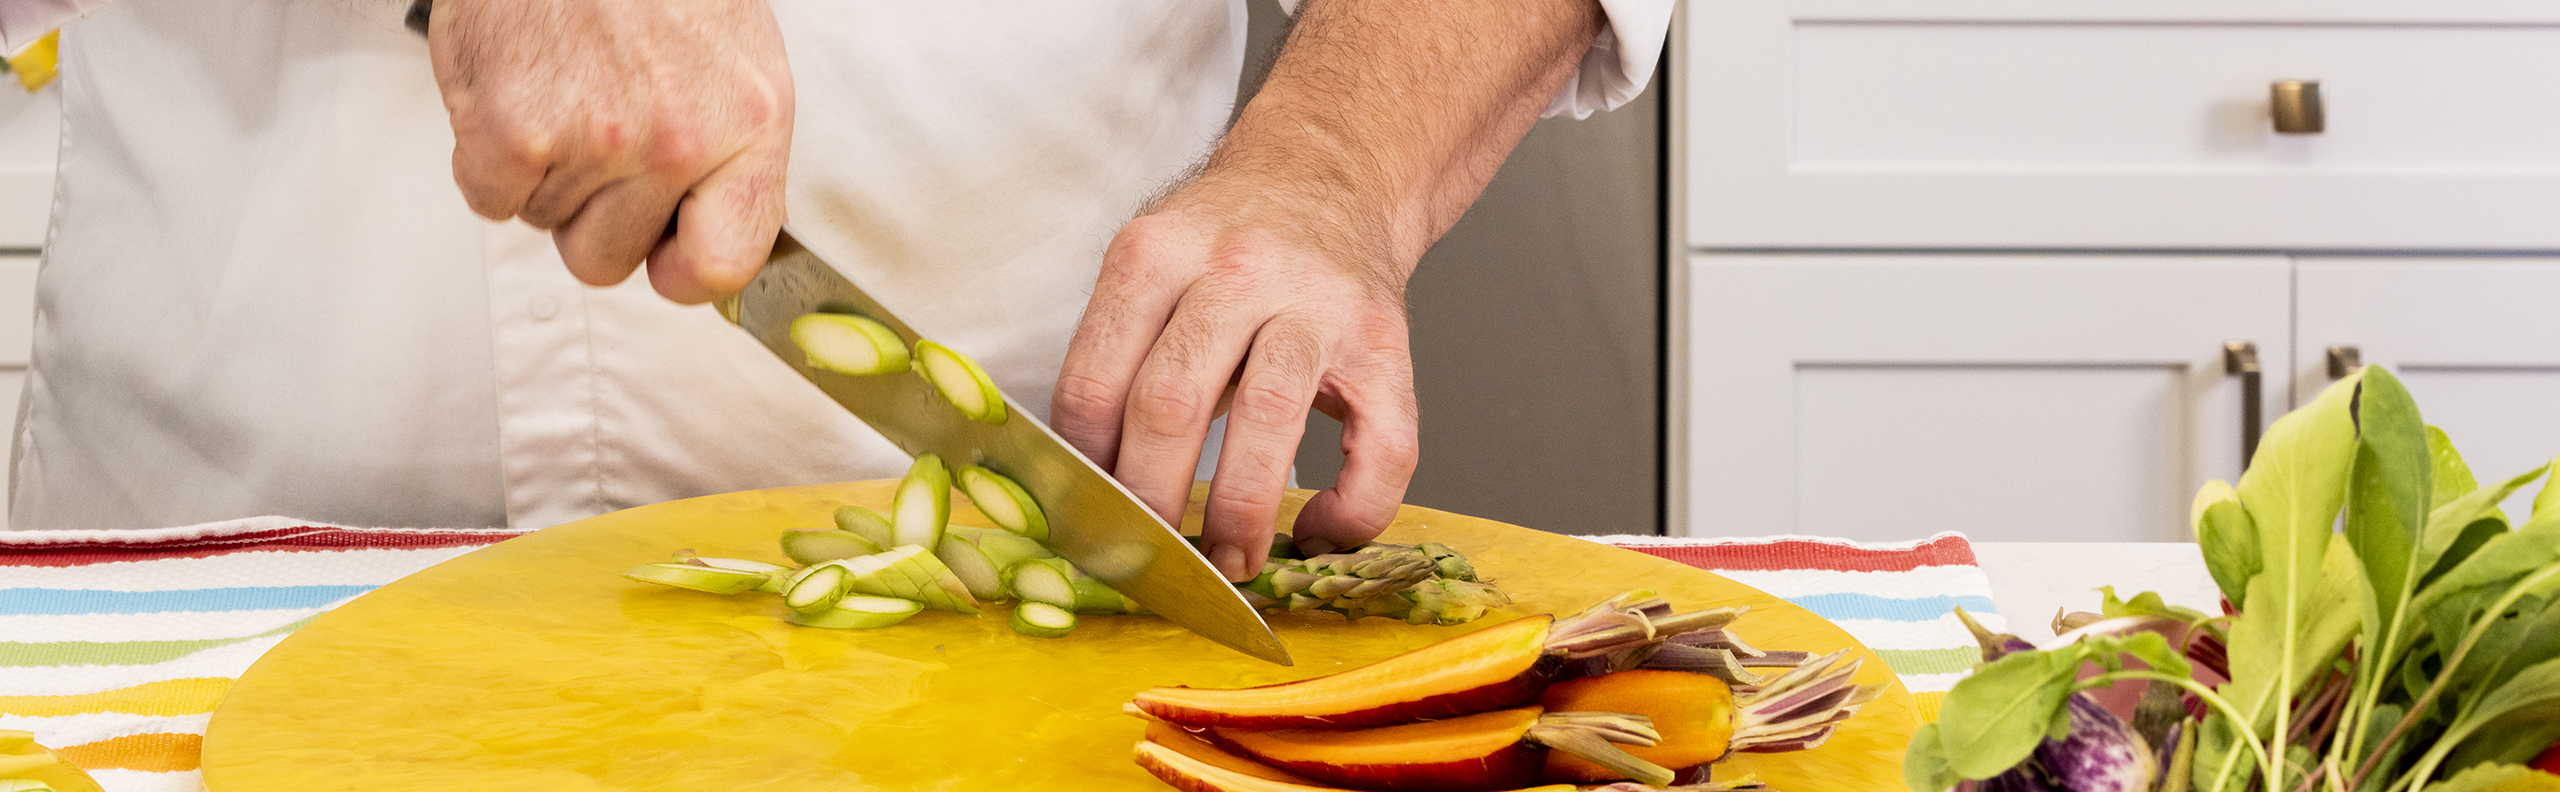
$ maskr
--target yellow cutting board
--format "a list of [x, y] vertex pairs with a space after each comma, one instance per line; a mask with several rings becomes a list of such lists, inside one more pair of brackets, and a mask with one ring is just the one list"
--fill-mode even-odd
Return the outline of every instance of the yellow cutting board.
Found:
[[[212, 717], [203, 748], [202, 776], [213, 792], [701, 790], [1165, 790], [1129, 759], [1143, 724], [1119, 711], [1135, 692], [1154, 685], [1241, 686], [1292, 680], [1350, 668], [1512, 617], [1504, 613], [1464, 627], [1419, 627], [1381, 620], [1275, 614], [1271, 621], [1298, 661], [1294, 668], [1261, 663], [1149, 616], [1086, 617], [1068, 638], [1047, 641], [1013, 634], [1000, 607], [976, 618], [931, 611], [887, 630], [837, 631], [788, 626], [773, 595], [718, 596], [626, 581], [620, 572], [686, 547], [705, 555], [779, 561], [780, 530], [827, 527], [838, 504], [888, 505], [895, 481], [877, 481], [730, 493], [615, 512], [500, 543], [388, 585], [313, 621], [264, 656], [233, 687]], [[1805, 753], [1742, 756], [1723, 765], [1718, 778], [1751, 771], [1783, 792], [1870, 792], [1900, 788], [1900, 753], [1918, 722], [1911, 699], [1889, 670], [1846, 633], [1803, 609], [1712, 574], [1629, 551], [1429, 509], [1405, 507], [1384, 540], [1448, 542], [1518, 599], [1516, 613], [1572, 612], [1631, 587], [1656, 589], [1682, 608], [1752, 605], [1734, 630], [1760, 648], [1868, 653], [1859, 681], [1893, 683], [1825, 746]], [[955, 523], [986, 525], [981, 515], [955, 503]], [[1292, 515], [1307, 493], [1296, 492], [1283, 516]]]

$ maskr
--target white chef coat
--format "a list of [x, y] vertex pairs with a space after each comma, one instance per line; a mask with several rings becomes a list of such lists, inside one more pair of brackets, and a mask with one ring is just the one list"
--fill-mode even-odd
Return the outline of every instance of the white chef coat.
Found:
[[[907, 459], [709, 310], [660, 300], [641, 278], [604, 290], [577, 284], [541, 232], [471, 216], [450, 177], [451, 134], [421, 40], [399, 24], [407, 3], [258, 0], [120, 0], [63, 31], [64, 128], [51, 234], [39, 280], [33, 360], [13, 448], [11, 528], [145, 528], [275, 513], [340, 524], [543, 527], [613, 509], [723, 491], [896, 475]], [[774, 0], [799, 100], [787, 196], [794, 231], [928, 335], [976, 357], [1008, 392], [1040, 416], [1109, 237], [1142, 200], [1208, 150], [1228, 116], [1242, 54], [1242, 0], [886, 3]]]

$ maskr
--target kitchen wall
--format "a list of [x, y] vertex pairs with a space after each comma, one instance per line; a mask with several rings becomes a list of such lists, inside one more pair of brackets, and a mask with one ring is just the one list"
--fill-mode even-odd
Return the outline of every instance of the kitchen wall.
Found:
[[[1557, 532], [1592, 534], [1657, 534], [1660, 523], [1660, 305], [1664, 222], [1660, 213], [1662, 86], [1658, 83], [1627, 107], [1584, 120], [1547, 119], [1529, 134], [1466, 217], [1426, 255], [1409, 288], [1423, 455], [1406, 502]], [[1329, 487], [1340, 468], [1340, 426], [1314, 414], [1298, 457], [1301, 487]], [[1250, 89], [1282, 19], [1274, 2], [1255, 1], [1246, 88]]]

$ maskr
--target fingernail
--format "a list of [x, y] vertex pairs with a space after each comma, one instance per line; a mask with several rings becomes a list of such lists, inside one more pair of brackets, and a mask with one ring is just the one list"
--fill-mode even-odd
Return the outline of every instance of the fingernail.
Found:
[[1232, 545], [1221, 544], [1212, 547], [1209, 553], [1209, 560], [1222, 576], [1231, 582], [1243, 582], [1251, 580], [1251, 576], [1246, 573], [1243, 552]]
[[1338, 548], [1335, 544], [1327, 540], [1319, 538], [1310, 538], [1297, 541], [1297, 546], [1301, 554], [1310, 558], [1334, 552]]

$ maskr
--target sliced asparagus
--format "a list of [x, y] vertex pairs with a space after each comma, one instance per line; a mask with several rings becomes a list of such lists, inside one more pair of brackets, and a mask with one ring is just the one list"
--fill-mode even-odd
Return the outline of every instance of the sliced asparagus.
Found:
[[1054, 557], [1029, 559], [1008, 567], [1007, 584], [1014, 594], [1027, 602], [1042, 602], [1088, 615], [1108, 615], [1138, 613], [1144, 609], [1139, 604], [1063, 559]]
[[852, 533], [882, 548], [892, 547], [897, 544], [894, 540], [894, 530], [888, 517], [875, 510], [866, 507], [849, 505], [838, 508], [833, 516], [838, 529]]
[[921, 546], [904, 545], [883, 553], [829, 563], [843, 565], [851, 574], [848, 587], [853, 593], [917, 600], [929, 608], [972, 614], [979, 613], [979, 605], [965, 585], [948, 567]]
[[959, 486], [981, 512], [1003, 529], [1036, 541], [1046, 541], [1049, 537], [1049, 527], [1043, 511], [1031, 495], [1012, 479], [979, 466], [967, 465], [959, 468], [956, 475]]
[[812, 566], [789, 583], [783, 594], [785, 606], [798, 613], [812, 613], [832, 606], [844, 593], [844, 585], [850, 570], [842, 561], [831, 561]]
[[781, 535], [780, 544], [784, 553], [796, 563], [810, 565], [882, 552], [884, 548], [860, 535], [849, 531], [825, 529], [787, 530]]
[[1007, 418], [1006, 407], [1001, 393], [983, 369], [965, 355], [930, 340], [919, 340], [914, 350], [918, 371], [948, 400], [966, 416], [979, 422], [1002, 425]]
[[910, 365], [910, 354], [903, 340], [885, 324], [866, 317], [846, 314], [812, 313], [794, 319], [791, 331], [792, 340], [804, 351], [811, 367], [853, 375], [889, 374], [907, 371]]
[[1002, 573], [1005, 568], [1026, 559], [1054, 557], [1054, 553], [1041, 544], [1005, 531], [954, 525], [948, 526], [935, 554], [968, 588], [972, 595], [982, 600], [1000, 600], [1011, 596], [1004, 585]]
[[765, 593], [780, 594], [782, 581], [796, 570], [792, 567], [744, 559], [705, 557], [696, 557], [694, 562], [713, 567], [763, 575], [764, 581], [750, 590]]
[[735, 594], [755, 589], [767, 582], [768, 576], [762, 573], [741, 571], [687, 563], [662, 562], [639, 565], [623, 573], [625, 577], [634, 580], [717, 594]]
[[1024, 601], [1014, 609], [1010, 622], [1014, 630], [1026, 635], [1042, 638], [1060, 638], [1069, 633], [1076, 625], [1076, 615], [1068, 610], [1043, 602]]
[[891, 515], [892, 535], [889, 546], [913, 545], [928, 549], [937, 547], [950, 513], [949, 501], [951, 478], [948, 468], [938, 455], [927, 453], [916, 458], [895, 493]]
[[913, 600], [863, 595], [852, 595], [840, 598], [830, 607], [810, 613], [795, 613], [786, 619], [790, 623], [806, 626], [833, 629], [874, 629], [890, 626], [906, 620], [922, 610], [922, 604]]

